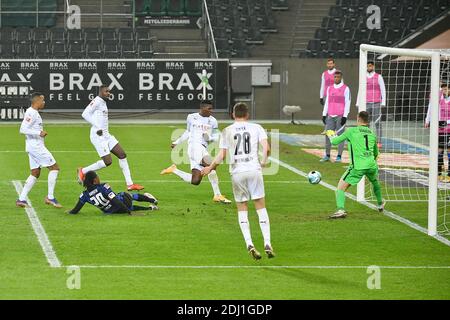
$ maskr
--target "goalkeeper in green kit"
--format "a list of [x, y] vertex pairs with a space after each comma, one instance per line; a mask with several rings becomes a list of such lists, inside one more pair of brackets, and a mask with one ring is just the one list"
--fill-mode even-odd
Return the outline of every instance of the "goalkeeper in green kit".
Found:
[[345, 218], [347, 214], [345, 210], [345, 192], [351, 185], [356, 185], [365, 175], [372, 184], [374, 193], [377, 199], [378, 209], [381, 213], [384, 209], [385, 203], [382, 198], [380, 185], [378, 181], [378, 171], [377, 158], [379, 154], [377, 143], [377, 137], [369, 127], [369, 115], [365, 110], [358, 113], [357, 123], [357, 127], [353, 127], [349, 128], [339, 136], [332, 130], [325, 132], [330, 139], [332, 145], [337, 145], [348, 140], [348, 150], [350, 155], [351, 163], [349, 167], [340, 180], [336, 192], [336, 197], [337, 211], [329, 217], [332, 219]]

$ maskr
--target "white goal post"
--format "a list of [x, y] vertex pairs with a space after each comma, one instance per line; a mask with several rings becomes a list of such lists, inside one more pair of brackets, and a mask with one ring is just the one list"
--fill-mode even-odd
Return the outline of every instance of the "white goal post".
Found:
[[[396, 57], [409, 57], [413, 58], [426, 59], [431, 62], [431, 71], [425, 75], [431, 77], [427, 81], [430, 85], [429, 94], [430, 92], [431, 118], [430, 125], [428, 158], [429, 162], [428, 175], [428, 234], [434, 237], [437, 233], [438, 207], [438, 141], [439, 117], [432, 115], [437, 115], [439, 111], [440, 73], [440, 68], [441, 54], [437, 52], [414, 49], [406, 49], [385, 47], [362, 44], [360, 48], [359, 73], [359, 85], [358, 100], [359, 111], [366, 111], [366, 84], [367, 71], [368, 53], [376, 55], [376, 59], [375, 64], [377, 64], [377, 60], [388, 59], [392, 56]], [[357, 191], [357, 200], [361, 202], [365, 200], [365, 181], [363, 180], [358, 184]]]

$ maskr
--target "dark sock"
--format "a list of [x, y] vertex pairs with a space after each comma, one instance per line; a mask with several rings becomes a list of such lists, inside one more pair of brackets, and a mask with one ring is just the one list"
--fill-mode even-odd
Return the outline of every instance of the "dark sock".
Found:
[[141, 194], [133, 194], [133, 199], [137, 201], [144, 202], [154, 203], [155, 202], [154, 199], [153, 199]]
[[444, 161], [443, 157], [444, 158], [443, 152], [439, 152], [438, 157], [438, 175], [442, 175]]

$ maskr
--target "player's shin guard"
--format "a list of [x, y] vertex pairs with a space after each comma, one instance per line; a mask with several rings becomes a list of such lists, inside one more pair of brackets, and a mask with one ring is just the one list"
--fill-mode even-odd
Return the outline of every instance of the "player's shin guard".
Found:
[[175, 169], [173, 172], [174, 174], [178, 176], [184, 181], [188, 183], [191, 183], [192, 179], [192, 174], [187, 173], [178, 169]]
[[119, 159], [119, 165], [123, 173], [124, 177], [126, 181], [127, 186], [129, 186], [133, 184], [129, 167], [128, 162], [126, 158], [122, 159]]
[[377, 203], [379, 206], [383, 204], [382, 194], [381, 191], [381, 187], [378, 181], [374, 181], [376, 182], [372, 182], [373, 190], [374, 193], [376, 197], [377, 201]]
[[221, 195], [220, 189], [219, 187], [219, 183], [218, 176], [215, 170], [212, 170], [208, 176], [208, 178], [210, 182], [215, 196]]
[[259, 217], [259, 222], [261, 231], [263, 235], [265, 247], [267, 245], [271, 246], [270, 224], [269, 217], [266, 208], [263, 208], [256, 211]]
[[30, 192], [37, 180], [37, 178], [31, 175], [27, 178], [27, 179], [24, 186], [19, 198], [20, 201], [26, 201], [27, 196], [29, 192]]
[[248, 218], [248, 211], [239, 211], [238, 213], [239, 225], [242, 233], [247, 247], [251, 245], [252, 247], [253, 245], [253, 244], [251, 236], [249, 223]]
[[345, 192], [343, 190], [337, 189], [336, 192], [336, 205], [338, 210], [343, 209], [341, 210], [345, 210]]
[[103, 160], [100, 160], [82, 169], [83, 174], [85, 174], [90, 171], [96, 171], [106, 167], [106, 165]]
[[59, 171], [57, 170], [51, 170], [48, 175], [48, 199], [54, 199], [54, 191]]

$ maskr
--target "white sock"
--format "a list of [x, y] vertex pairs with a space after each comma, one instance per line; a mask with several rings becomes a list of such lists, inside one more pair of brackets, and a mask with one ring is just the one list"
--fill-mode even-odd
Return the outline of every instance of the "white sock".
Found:
[[267, 245], [271, 246], [270, 230], [270, 226], [269, 217], [266, 208], [264, 208], [257, 210], [257, 211], [259, 218], [259, 220], [260, 228], [262, 232], [264, 240], [264, 244]]
[[219, 183], [218, 176], [215, 170], [212, 170], [208, 176], [208, 178], [210, 182], [215, 196], [221, 195], [220, 189], [219, 187]]
[[192, 174], [188, 173], [185, 172], [178, 169], [175, 169], [173, 173], [180, 177], [183, 180], [188, 183], [191, 183], [192, 179]]
[[238, 215], [239, 223], [240, 228], [247, 246], [253, 246], [253, 243], [251, 238], [250, 227], [248, 219], [248, 211], [238, 211]]
[[27, 178], [27, 179], [24, 186], [19, 198], [20, 201], [26, 201], [27, 196], [29, 192], [30, 192], [37, 180], [37, 178], [31, 175]]
[[100, 160], [96, 162], [95, 163], [88, 166], [82, 169], [83, 174], [85, 174], [90, 171], [96, 171], [106, 167], [106, 165], [103, 160]]
[[126, 158], [122, 159], [119, 159], [119, 165], [122, 170], [124, 176], [126, 181], [127, 186], [132, 185], [133, 183], [128, 163]]
[[54, 199], [54, 191], [58, 174], [60, 172], [57, 170], [50, 170], [48, 176], [48, 198], [50, 199]]

